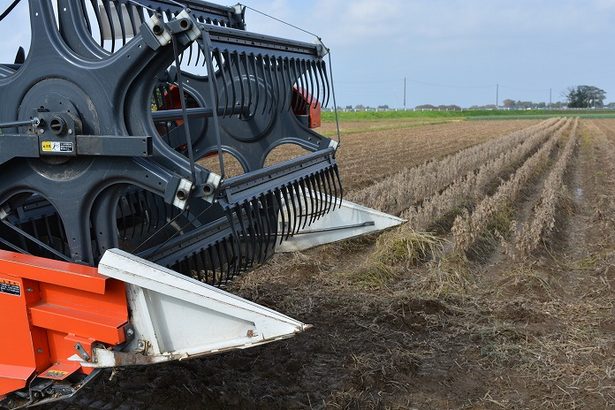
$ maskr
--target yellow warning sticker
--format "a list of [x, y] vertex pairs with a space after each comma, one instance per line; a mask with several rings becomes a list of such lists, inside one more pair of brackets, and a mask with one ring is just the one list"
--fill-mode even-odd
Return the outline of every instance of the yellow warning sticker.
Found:
[[42, 151], [45, 152], [53, 152], [53, 142], [49, 141], [43, 141], [41, 147]]
[[70, 153], [74, 152], [74, 146], [73, 142], [46, 141], [41, 141], [41, 151], [49, 153], [49, 152], [56, 153]]

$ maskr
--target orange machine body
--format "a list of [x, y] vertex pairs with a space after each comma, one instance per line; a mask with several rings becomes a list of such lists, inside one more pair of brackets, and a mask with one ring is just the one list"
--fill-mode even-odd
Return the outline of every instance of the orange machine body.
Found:
[[98, 274], [95, 268], [0, 250], [0, 398], [11, 392], [25, 388], [34, 376], [54, 380], [63, 380], [77, 372], [88, 374], [92, 369], [82, 368], [76, 361], [68, 359], [73, 355], [87, 356], [92, 354], [92, 344], [99, 343], [108, 346], [114, 346], [125, 342], [125, 328], [128, 322], [128, 311], [124, 283], [119, 281], [106, 278]]
[[291, 105], [293, 107], [293, 111], [299, 118], [303, 117], [307, 117], [307, 126], [312, 129], [321, 127], [321, 106], [317, 99], [313, 97], [306, 91], [295, 87], [293, 90]]

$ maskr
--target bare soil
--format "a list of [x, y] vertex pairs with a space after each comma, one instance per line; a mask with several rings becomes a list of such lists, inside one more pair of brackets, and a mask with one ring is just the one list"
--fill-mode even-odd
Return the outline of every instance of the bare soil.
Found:
[[[350, 408], [539, 408], [603, 408], [615, 406], [615, 267], [615, 120], [582, 120], [580, 143], [566, 177], [566, 190], [555, 233], [529, 260], [513, 262], [497, 248], [484, 258], [473, 262], [445, 258], [418, 266], [401, 264], [391, 271], [378, 271], [371, 262], [377, 245], [375, 235], [330, 245], [300, 253], [276, 256], [273, 261], [235, 282], [232, 292], [314, 325], [313, 329], [287, 341], [206, 359], [105, 373], [71, 401], [53, 408], [214, 408]], [[346, 183], [352, 190], [433, 156], [440, 156], [529, 124], [518, 121], [489, 121], [437, 125], [348, 136], [340, 158]], [[516, 218], [528, 218], [541, 178], [528, 192], [527, 203], [516, 210]]]

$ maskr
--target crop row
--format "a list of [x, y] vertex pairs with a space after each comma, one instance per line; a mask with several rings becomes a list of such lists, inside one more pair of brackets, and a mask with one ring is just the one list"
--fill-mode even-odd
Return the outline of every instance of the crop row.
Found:
[[570, 136], [557, 161], [546, 179], [537, 205], [534, 207], [533, 218], [521, 225], [519, 229], [515, 232], [513, 241], [514, 245], [515, 254], [519, 256], [526, 256], [535, 250], [541, 242], [544, 239], [551, 233], [555, 226], [556, 218], [556, 210], [561, 198], [562, 192], [565, 192], [564, 181], [564, 174], [573, 155], [577, 140], [578, 118], [574, 123]]
[[423, 200], [437, 193], [456, 181], [460, 175], [465, 175], [475, 170], [485, 163], [518, 146], [528, 139], [540, 139], [551, 134], [563, 125], [564, 119], [550, 119], [535, 125], [460, 151], [439, 160], [428, 161], [418, 166], [404, 170], [382, 181], [349, 195], [349, 199], [392, 214], [398, 214]]
[[494, 194], [484, 199], [479, 203], [471, 214], [465, 211], [454, 220], [452, 231], [456, 251], [467, 251], [486, 230], [489, 225], [497, 214], [515, 202], [521, 191], [532, 178], [548, 163], [551, 153], [556, 146], [558, 142], [568, 129], [571, 120], [567, 120], [565, 126], [560, 128], [536, 152], [523, 163], [508, 180], [502, 183], [497, 189]]
[[[549, 132], [536, 132], [532, 134], [518, 145], [510, 149], [505, 150], [499, 149], [500, 155], [489, 160], [478, 168], [464, 175], [460, 175], [450, 185], [440, 192], [438, 192], [402, 213], [402, 217], [408, 220], [411, 226], [417, 230], [427, 230], [432, 223], [441, 219], [465, 203], [477, 203], [487, 194], [486, 190], [490, 183], [511, 168], [525, 160], [543, 144], [550, 137], [560, 128], [548, 128]], [[502, 140], [497, 141], [509, 148], [509, 140]], [[469, 162], [477, 162], [476, 158], [468, 158]], [[563, 126], [563, 122], [556, 123]], [[480, 154], [475, 151], [473, 155]]]

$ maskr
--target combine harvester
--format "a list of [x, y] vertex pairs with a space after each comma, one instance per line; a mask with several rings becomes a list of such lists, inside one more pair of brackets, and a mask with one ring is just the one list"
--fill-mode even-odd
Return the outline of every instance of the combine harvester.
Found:
[[[31, 43], [28, 53], [20, 47], [14, 62], [0, 65], [0, 306], [3, 328], [0, 338], [0, 406], [17, 408], [70, 397], [103, 368], [160, 363], [241, 349], [293, 336], [307, 328], [303, 323], [220, 290], [239, 274], [267, 261], [277, 251], [293, 251], [398, 225], [401, 220], [341, 200], [342, 189], [335, 157], [338, 143], [315, 132], [321, 109], [332, 97], [331, 79], [325, 61], [328, 51], [321, 42], [313, 44], [246, 32], [244, 6], [226, 7], [200, 1], [94, 0], [29, 0]], [[265, 167], [266, 156], [281, 144], [296, 144], [307, 151], [303, 156]], [[226, 177], [223, 152], [234, 156], [245, 170], [241, 176]], [[206, 169], [199, 160], [216, 155], [220, 173]], [[5, 18], [17, 4], [15, 0], [0, 17]]]

